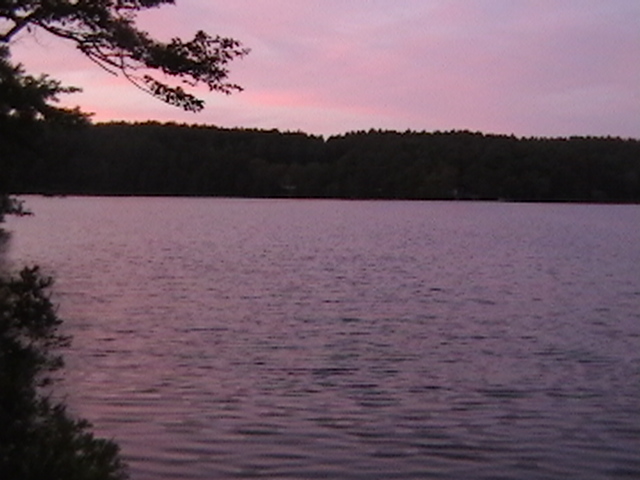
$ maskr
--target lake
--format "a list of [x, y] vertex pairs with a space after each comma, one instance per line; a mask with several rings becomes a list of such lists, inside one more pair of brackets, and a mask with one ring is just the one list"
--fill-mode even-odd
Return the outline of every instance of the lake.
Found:
[[3, 251], [5, 269], [34, 263], [56, 278], [54, 298], [74, 343], [65, 353], [67, 364], [59, 389], [74, 412], [90, 420], [99, 434], [119, 441], [134, 480], [267, 478], [272, 479], [591, 479], [640, 478], [640, 206], [458, 202], [422, 202], [168, 198], [25, 198], [35, 217], [10, 218], [7, 226], [13, 233]]

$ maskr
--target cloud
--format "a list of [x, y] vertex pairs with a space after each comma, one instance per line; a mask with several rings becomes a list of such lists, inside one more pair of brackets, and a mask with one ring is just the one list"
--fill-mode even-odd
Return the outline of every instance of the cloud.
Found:
[[48, 71], [68, 82], [85, 86], [85, 92], [72, 100], [98, 113], [97, 119], [156, 119], [264, 128], [299, 129], [326, 134], [369, 128], [466, 129], [526, 135], [604, 134], [640, 137], [640, 4], [635, 0], [517, 0], [405, 0], [394, 2], [378, 0], [178, 0], [177, 6], [153, 10], [140, 18], [143, 27], [166, 39], [176, 35], [189, 36], [198, 28], [243, 40], [253, 53], [231, 66], [231, 80], [245, 86], [246, 92], [228, 98], [202, 91], [210, 108], [197, 117], [158, 103], [121, 80], [115, 80], [75, 53], [39, 36], [39, 44], [23, 39], [18, 49], [33, 71]]

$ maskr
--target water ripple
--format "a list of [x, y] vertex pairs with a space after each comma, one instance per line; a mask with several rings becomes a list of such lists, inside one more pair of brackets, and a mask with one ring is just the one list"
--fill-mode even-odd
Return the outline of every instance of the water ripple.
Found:
[[418, 202], [249, 201], [225, 199], [32, 199], [29, 206], [38, 214], [16, 223], [7, 255], [15, 263], [34, 262], [57, 277], [56, 297], [75, 341], [67, 356], [65, 394], [73, 409], [93, 422], [98, 433], [118, 439], [136, 480], [264, 478], [279, 479], [583, 479], [640, 478], [640, 276], [640, 209], [635, 206], [537, 205]]

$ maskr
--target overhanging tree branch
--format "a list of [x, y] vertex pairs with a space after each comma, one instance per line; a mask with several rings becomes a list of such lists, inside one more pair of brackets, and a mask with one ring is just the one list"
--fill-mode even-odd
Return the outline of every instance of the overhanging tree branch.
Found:
[[179, 85], [173, 85], [154, 76], [151, 72], [158, 71], [167, 79], [173, 79], [184, 86], [193, 87], [203, 83], [209, 90], [227, 94], [243, 90], [239, 85], [228, 82], [228, 63], [244, 56], [249, 52], [235, 39], [211, 35], [199, 30], [190, 41], [175, 38], [166, 43], [152, 39], [148, 34], [135, 26], [136, 15], [139, 11], [174, 2], [170, 0], [30, 0], [17, 1], [5, 0], [0, 2], [0, 17], [11, 26], [0, 38], [2, 43], [9, 44], [16, 34], [26, 28], [40, 28], [55, 36], [72, 42], [86, 56], [108, 72], [122, 75], [143, 90], [170, 104], [192, 111], [199, 111], [204, 107], [204, 101], [187, 92]]
[[4, 34], [0, 36], [0, 40], [4, 43], [10, 42], [14, 36], [26, 27], [32, 22], [36, 19], [39, 10], [34, 10], [34, 11], [22, 17], [18, 17], [10, 18], [10, 20], [14, 22], [14, 25]]

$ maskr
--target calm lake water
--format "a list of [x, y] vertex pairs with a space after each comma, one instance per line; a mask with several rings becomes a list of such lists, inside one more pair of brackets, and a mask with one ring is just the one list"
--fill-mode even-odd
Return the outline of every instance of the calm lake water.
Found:
[[54, 297], [75, 343], [68, 352], [64, 381], [58, 386], [75, 412], [93, 422], [97, 431], [120, 442], [134, 480], [265, 478], [274, 479], [591, 479], [640, 478], [640, 206], [481, 203], [471, 202], [386, 202], [148, 198], [26, 198], [36, 216], [8, 221], [13, 234], [4, 250], [5, 268], [37, 263], [56, 278]]

